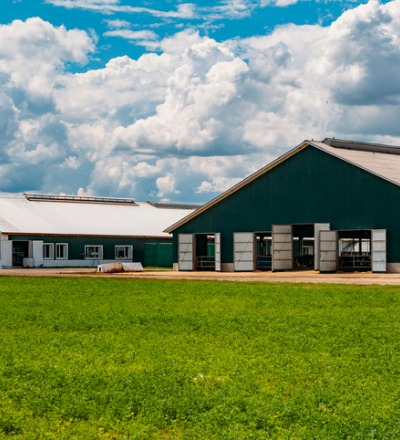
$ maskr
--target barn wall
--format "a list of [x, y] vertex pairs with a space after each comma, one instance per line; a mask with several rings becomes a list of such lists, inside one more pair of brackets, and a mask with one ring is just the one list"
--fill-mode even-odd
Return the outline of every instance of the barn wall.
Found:
[[270, 231], [273, 224], [330, 223], [332, 229], [360, 229], [387, 228], [388, 262], [400, 262], [400, 188], [389, 182], [314, 147], [308, 146], [268, 172], [174, 231], [174, 254], [176, 262], [177, 248], [177, 234], [182, 233], [221, 232], [222, 263], [233, 262], [233, 232]]
[[[68, 243], [68, 260], [80, 260], [84, 259], [84, 253], [85, 245], [99, 245], [103, 246], [103, 260], [115, 260], [115, 246], [119, 245], [124, 246], [133, 245], [133, 261], [140, 262], [145, 266], [145, 244], [162, 243], [172, 243], [170, 238], [163, 239], [157, 238], [142, 238], [120, 237], [93, 237], [71, 236], [60, 236], [28, 235], [14, 235], [10, 234], [8, 239], [24, 241], [39, 240], [45, 243]], [[62, 266], [63, 260], [58, 260]]]

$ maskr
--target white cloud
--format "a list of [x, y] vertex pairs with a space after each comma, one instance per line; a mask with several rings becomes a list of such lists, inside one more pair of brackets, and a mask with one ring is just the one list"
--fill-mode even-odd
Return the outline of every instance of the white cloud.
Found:
[[158, 38], [157, 34], [151, 31], [147, 30], [138, 31], [134, 31], [127, 29], [120, 29], [112, 31], [108, 31], [103, 34], [104, 36], [113, 37], [119, 37], [124, 39], [133, 40], [157, 40]]
[[52, 5], [69, 9], [81, 9], [99, 12], [105, 14], [121, 13], [140, 14], [148, 14], [155, 17], [164, 18], [174, 18], [185, 19], [192, 18], [194, 15], [195, 5], [191, 3], [180, 3], [175, 11], [165, 11], [142, 7], [137, 7], [120, 4], [120, 0], [46, 0], [45, 2]]
[[[263, 7], [267, 6], [274, 5], [278, 7], [284, 7], [296, 4], [300, 1], [298, 0], [261, 0], [260, 2], [260, 6]], [[339, 1], [341, 0], [337, 0]]]
[[[39, 19], [19, 21], [0, 27], [0, 163], [1, 191], [24, 191], [31, 190], [135, 197], [139, 200], [158, 199], [194, 202], [209, 199], [306, 138], [319, 139], [330, 136], [400, 144], [400, 90], [398, 75], [400, 64], [400, 13], [397, 1], [384, 4], [372, 1], [345, 13], [329, 27], [288, 25], [277, 28], [269, 35], [220, 43], [191, 31], [183, 31], [157, 43], [160, 54], [148, 53], [135, 60], [126, 56], [112, 59], [101, 69], [72, 74], [64, 70], [65, 63], [83, 63], [94, 50], [94, 42], [85, 32], [56, 27]], [[109, 6], [118, 3], [110, 1], [102, 3]]]
[[9, 86], [23, 89], [25, 93], [31, 96], [47, 99], [51, 94], [51, 88], [55, 85], [57, 76], [64, 72], [64, 63], [68, 62], [84, 64], [87, 60], [88, 54], [94, 50], [94, 44], [85, 32], [78, 30], [66, 30], [63, 26], [56, 28], [39, 18], [31, 18], [24, 22], [16, 20], [9, 25], [0, 25], [0, 73], [9, 77]]
[[220, 19], [225, 18], [236, 19], [245, 17], [249, 16], [256, 6], [255, 2], [251, 0], [224, 0], [209, 8], [205, 7], [202, 8], [202, 14], [206, 13], [208, 19]]

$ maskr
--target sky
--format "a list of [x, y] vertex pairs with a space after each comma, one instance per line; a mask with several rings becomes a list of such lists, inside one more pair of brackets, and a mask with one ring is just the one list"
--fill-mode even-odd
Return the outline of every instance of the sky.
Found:
[[0, 13], [0, 192], [14, 193], [31, 192], [127, 197], [142, 201], [204, 203], [306, 139], [322, 140], [327, 137], [400, 145], [400, 0], [383, 1], [329, 0], [165, 0], [1, 0]]

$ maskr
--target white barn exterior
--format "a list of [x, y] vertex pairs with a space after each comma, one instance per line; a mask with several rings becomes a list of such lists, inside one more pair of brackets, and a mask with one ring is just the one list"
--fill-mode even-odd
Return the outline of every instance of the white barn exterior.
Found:
[[145, 264], [145, 244], [166, 245], [171, 243], [171, 235], [162, 231], [172, 222], [178, 221], [193, 210], [183, 206], [159, 205], [148, 202], [137, 202], [132, 199], [31, 194], [22, 195], [0, 195], [0, 268], [6, 268], [22, 266], [29, 267], [93, 267], [98, 264], [119, 261], [136, 261]]

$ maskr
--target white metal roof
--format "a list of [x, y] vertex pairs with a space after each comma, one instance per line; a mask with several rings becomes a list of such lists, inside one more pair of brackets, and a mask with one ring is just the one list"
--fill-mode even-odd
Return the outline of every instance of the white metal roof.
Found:
[[343, 147], [339, 148], [325, 144], [327, 143], [310, 141], [310, 144], [315, 146], [325, 151], [330, 154], [338, 157], [370, 172], [394, 183], [400, 186], [400, 154], [387, 153], [376, 150], [370, 150], [352, 149], [350, 143], [347, 149]]
[[80, 201], [76, 202], [57, 200], [42, 201], [38, 200], [29, 200], [24, 196], [0, 195], [0, 232], [5, 233], [34, 234], [85, 235], [102, 236], [169, 237], [168, 233], [163, 232], [167, 226], [178, 221], [194, 209], [159, 208], [148, 202], [120, 203], [95, 203]]

